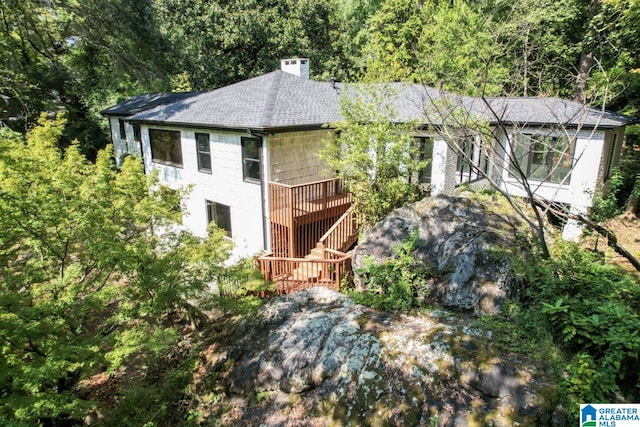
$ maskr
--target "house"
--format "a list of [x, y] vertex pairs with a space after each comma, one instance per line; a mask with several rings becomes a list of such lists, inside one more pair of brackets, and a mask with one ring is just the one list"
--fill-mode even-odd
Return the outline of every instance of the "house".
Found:
[[[331, 132], [325, 125], [340, 120], [338, 104], [340, 96], [349, 96], [348, 88], [338, 83], [309, 80], [309, 61], [304, 58], [282, 60], [282, 69], [208, 92], [142, 95], [129, 99], [103, 111], [109, 120], [117, 161], [126, 153], [142, 156], [146, 171], [157, 170], [161, 182], [170, 186], [190, 185], [192, 189], [186, 201], [183, 225], [197, 235], [205, 236], [208, 222], [214, 221], [235, 244], [234, 256], [239, 257], [270, 251], [271, 259], [260, 263], [269, 278], [289, 276], [296, 287], [297, 278], [312, 276], [315, 280], [330, 271], [334, 284], [348, 268], [348, 257], [343, 253], [355, 237], [355, 220], [350, 210], [351, 198], [339, 181], [328, 174], [317, 153]], [[425, 177], [433, 194], [449, 191], [464, 182], [480, 183], [479, 167], [512, 194], [527, 196], [512, 177], [512, 164], [502, 156], [515, 141], [522, 145], [515, 149], [518, 165], [528, 174], [538, 196], [566, 205], [580, 213], [591, 205], [593, 197], [618, 161], [627, 117], [609, 112], [600, 112], [575, 103], [555, 98], [503, 98], [479, 99], [459, 97], [419, 85], [392, 83], [398, 120], [420, 120], [428, 125], [416, 136], [431, 162]], [[458, 151], [447, 142], [441, 116], [430, 116], [427, 106], [441, 100], [453, 100], [473, 117], [489, 122], [496, 135], [497, 146], [487, 151], [479, 135], [459, 134]], [[573, 238], [578, 232], [576, 225], [567, 225], [565, 235]], [[466, 161], [461, 161], [460, 150], [467, 154]]]
[[596, 408], [591, 405], [581, 405], [581, 420], [580, 425], [584, 427], [591, 426], [596, 426], [597, 412]]

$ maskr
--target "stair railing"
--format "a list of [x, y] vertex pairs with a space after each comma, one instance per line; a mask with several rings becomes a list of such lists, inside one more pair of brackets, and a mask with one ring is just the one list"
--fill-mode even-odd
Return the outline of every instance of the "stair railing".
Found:
[[359, 221], [356, 213], [351, 206], [319, 240], [318, 245], [321, 245], [325, 248], [331, 249], [343, 252], [356, 242], [359, 228]]

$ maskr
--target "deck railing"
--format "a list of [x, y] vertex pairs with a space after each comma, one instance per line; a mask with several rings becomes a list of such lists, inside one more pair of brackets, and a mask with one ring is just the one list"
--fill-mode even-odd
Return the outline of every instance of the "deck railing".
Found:
[[341, 180], [336, 178], [323, 180], [299, 185], [291, 185], [273, 182], [269, 182], [269, 210], [271, 229], [272, 250], [275, 256], [295, 258], [306, 254], [345, 211], [351, 204], [351, 195], [346, 190]]
[[356, 213], [351, 206], [326, 233], [320, 238], [318, 243], [324, 247], [327, 248], [343, 252], [347, 251], [357, 240], [358, 235], [359, 223]]
[[267, 254], [258, 258], [259, 268], [266, 280], [277, 282], [277, 291], [280, 295], [315, 286], [323, 286], [339, 291], [341, 281], [351, 272], [350, 257], [343, 253], [329, 249], [325, 249], [324, 254], [325, 259], [290, 258], [284, 257], [275, 257], [271, 254]]

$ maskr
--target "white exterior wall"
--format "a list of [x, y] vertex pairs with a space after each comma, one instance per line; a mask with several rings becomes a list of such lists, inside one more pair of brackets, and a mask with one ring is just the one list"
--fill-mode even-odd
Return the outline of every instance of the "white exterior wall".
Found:
[[[232, 238], [234, 245], [232, 259], [255, 255], [264, 249], [264, 238], [263, 215], [261, 199], [261, 183], [245, 182], [243, 176], [241, 146], [241, 137], [249, 135], [243, 133], [205, 130], [186, 130], [178, 128], [159, 126], [152, 126], [150, 128], [180, 131], [183, 167], [179, 167], [153, 162], [151, 152], [148, 127], [143, 126], [142, 135], [145, 165], [147, 172], [154, 170], [158, 171], [160, 182], [174, 188], [190, 186], [191, 191], [183, 201], [183, 227], [194, 234], [203, 237], [207, 235], [207, 218], [206, 201], [219, 203], [230, 207]], [[197, 154], [195, 139], [196, 132], [209, 134], [212, 165], [212, 174], [198, 171]]]
[[126, 117], [110, 117], [109, 120], [110, 128], [114, 150], [115, 161], [118, 167], [121, 166], [121, 160], [125, 154], [130, 154], [140, 156], [140, 143], [135, 141], [134, 140], [134, 136], [133, 125], [125, 121], [125, 125], [126, 139], [121, 139], [120, 134], [119, 119], [126, 120]]
[[[605, 131], [580, 131], [576, 136], [573, 166], [569, 183], [564, 185], [553, 183], [530, 180], [529, 183], [535, 195], [546, 200], [569, 205], [572, 213], [585, 213], [592, 204], [594, 195], [597, 187], [598, 177], [604, 145]], [[510, 194], [523, 197], [528, 197], [525, 191], [515, 179], [509, 176], [509, 165], [507, 160], [504, 161], [501, 178], [503, 189]], [[563, 237], [568, 240], [575, 240], [580, 236], [581, 230], [577, 223], [570, 221], [563, 228]], [[522, 129], [520, 133], [527, 133], [529, 129]], [[535, 134], [536, 129], [529, 130]]]

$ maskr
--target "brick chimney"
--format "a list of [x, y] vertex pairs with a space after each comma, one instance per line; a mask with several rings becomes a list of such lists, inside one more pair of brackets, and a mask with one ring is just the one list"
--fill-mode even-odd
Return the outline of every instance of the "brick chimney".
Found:
[[309, 79], [309, 58], [291, 58], [281, 60], [281, 70], [294, 75], [307, 79]]

